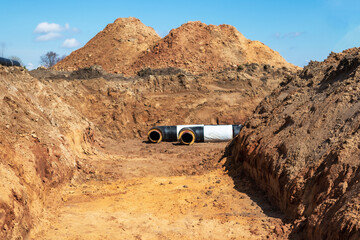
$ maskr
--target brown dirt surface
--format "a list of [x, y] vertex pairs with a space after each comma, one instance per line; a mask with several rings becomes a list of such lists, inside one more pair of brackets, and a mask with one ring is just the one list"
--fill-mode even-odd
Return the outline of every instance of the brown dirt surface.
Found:
[[239, 179], [241, 183], [238, 188], [234, 189], [233, 179], [224, 172], [218, 162], [226, 143], [207, 143], [188, 146], [175, 145], [171, 143], [155, 144], [146, 144], [136, 138], [123, 143], [111, 142], [83, 165], [78, 165], [79, 170], [70, 183], [59, 189], [55, 189], [46, 198], [47, 205], [40, 222], [33, 228], [29, 238], [42, 240], [49, 239], [286, 239], [291, 229], [291, 225], [284, 222], [281, 213], [267, 202], [260, 191], [246, 178]]
[[[193, 75], [179, 69], [148, 69], [141, 72], [140, 76], [129, 78], [104, 72], [100, 67], [92, 67], [70, 72], [41, 69], [29, 72], [19, 67], [0, 67], [0, 175], [1, 179], [0, 210], [0, 239], [81, 239], [85, 237], [93, 239], [164, 239], [168, 238], [197, 239], [242, 239], [287, 238], [292, 226], [286, 223], [282, 215], [268, 204], [263, 194], [246, 178], [229, 178], [218, 162], [227, 143], [198, 144], [188, 147], [170, 143], [152, 145], [145, 143], [147, 129], [156, 125], [199, 123], [244, 123], [261, 99], [275, 88], [280, 81], [285, 81], [295, 74], [291, 70], [266, 65], [246, 64], [240, 67], [199, 75]], [[234, 188], [234, 181], [242, 183]]]
[[108, 72], [115, 73], [126, 73], [130, 71], [129, 67], [138, 57], [140, 53], [147, 50], [156, 42], [160, 39], [160, 38], [153, 28], [145, 26], [140, 20], [132, 17], [127, 18], [118, 18], [111, 24], [109, 24], [83, 47], [73, 52], [59, 63], [54, 66], [54, 70], [60, 70], [71, 71], [93, 66], [91, 65], [99, 65]]
[[121, 73], [128, 76], [137, 74], [137, 72], [145, 68], [166, 68], [171, 67], [184, 69], [186, 71], [195, 74], [212, 71], [218, 71], [228, 67], [240, 65], [248, 63], [267, 64], [280, 68], [285, 67], [293, 69], [299, 69], [282, 58], [278, 52], [274, 51], [259, 41], [252, 41], [247, 39], [231, 25], [209, 25], [199, 22], [189, 22], [175, 29], [171, 30], [167, 36], [161, 39], [151, 27], [147, 27], [137, 19], [132, 18], [120, 18], [100, 32], [83, 47], [75, 51], [53, 67], [55, 70], [70, 71], [76, 70], [94, 65], [100, 65], [102, 68], [111, 73]]
[[360, 144], [360, 48], [353, 48], [337, 54], [332, 52], [324, 62], [312, 62], [296, 77], [284, 82], [259, 104], [254, 113], [247, 122], [245, 127], [226, 152], [231, 152], [227, 162], [227, 167], [234, 175], [244, 171], [265, 191], [279, 208], [298, 223], [293, 233], [300, 232], [303, 239], [360, 239]]

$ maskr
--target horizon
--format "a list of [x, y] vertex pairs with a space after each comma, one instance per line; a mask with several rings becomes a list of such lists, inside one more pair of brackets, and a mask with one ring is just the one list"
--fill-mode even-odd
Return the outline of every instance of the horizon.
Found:
[[164, 37], [172, 29], [177, 28], [190, 21], [200, 21], [206, 24], [218, 25], [225, 24], [232, 25], [248, 39], [260, 41], [279, 53], [287, 61], [302, 68], [311, 60], [322, 61], [332, 52], [340, 52], [346, 49], [360, 46], [357, 39], [360, 39], [360, 17], [357, 13], [360, 9], [360, 3], [354, 0], [324, 0], [295, 2], [289, 2], [281, 0], [273, 2], [263, 1], [200, 1], [192, 2], [187, 0], [180, 3], [170, 3], [162, 0], [152, 3], [141, 1], [126, 2], [109, 0], [100, 3], [96, 1], [75, 1], [49, 2], [41, 0], [34, 2], [21, 0], [16, 2], [7, 2], [2, 5], [7, 13], [0, 15], [0, 57], [8, 57], [14, 56], [19, 57], [28, 69], [37, 68], [40, 64], [40, 57], [49, 51], [54, 51], [60, 56], [67, 55], [82, 47], [108, 24], [113, 23], [117, 18], [136, 17], [144, 24], [155, 29], [159, 36]]

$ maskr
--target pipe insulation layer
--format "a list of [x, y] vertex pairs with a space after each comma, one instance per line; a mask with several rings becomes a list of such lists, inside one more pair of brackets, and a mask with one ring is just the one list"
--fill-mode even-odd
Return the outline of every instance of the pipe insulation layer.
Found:
[[14, 60], [4, 58], [0, 57], [0, 64], [6, 66], [21, 66], [19, 62]]
[[205, 125], [178, 125], [176, 126], [157, 126], [150, 129], [148, 133], [148, 139], [149, 141], [154, 143], [158, 143], [162, 141], [174, 142], [178, 141], [178, 138], [180, 130], [184, 128], [193, 127], [202, 127]]
[[149, 141], [154, 143], [158, 143], [162, 141], [168, 141], [170, 142], [179, 141], [183, 144], [191, 145], [195, 142], [211, 142], [228, 141], [232, 139], [237, 135], [238, 135], [243, 125], [209, 125], [197, 124], [195, 125], [188, 125], [166, 126], [159, 126], [151, 128], [148, 133], [148, 137]]

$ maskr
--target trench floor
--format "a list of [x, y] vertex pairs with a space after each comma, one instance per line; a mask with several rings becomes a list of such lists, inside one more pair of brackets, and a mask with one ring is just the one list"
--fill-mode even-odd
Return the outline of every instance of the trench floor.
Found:
[[[287, 239], [291, 226], [284, 223], [282, 214], [268, 203], [265, 196], [250, 180], [245, 178], [233, 179], [228, 176], [219, 161], [227, 143], [201, 143], [190, 146], [184, 146], [171, 143], [148, 144], [139, 140], [129, 140], [121, 143], [105, 142], [105, 148], [99, 149], [83, 163], [79, 166], [79, 170], [70, 183], [49, 194], [46, 200], [47, 204], [42, 216], [30, 234], [29, 239], [145, 239]], [[237, 181], [236, 188], [233, 181]]]

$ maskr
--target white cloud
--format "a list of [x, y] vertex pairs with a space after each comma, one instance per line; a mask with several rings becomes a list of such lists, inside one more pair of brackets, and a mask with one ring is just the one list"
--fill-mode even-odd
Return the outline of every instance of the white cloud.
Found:
[[53, 32], [49, 32], [49, 33], [41, 35], [36, 38], [36, 41], [48, 41], [60, 38], [61, 37], [63, 36], [59, 33]]
[[[55, 40], [56, 39], [61, 38], [67, 35], [71, 35], [79, 32], [79, 29], [70, 27], [71, 26], [67, 23], [63, 26], [59, 24], [55, 23], [41, 22], [36, 27], [34, 31], [38, 36], [37, 36], [35, 40], [39, 42]], [[77, 46], [80, 45], [78, 41], [77, 40], [72, 38], [73, 39], [66, 39], [62, 45], [63, 47], [68, 48], [72, 48]]]
[[81, 44], [74, 38], [70, 38], [72, 39], [67, 39], [63, 42], [62, 47], [67, 48], [74, 48], [79, 46]]
[[36, 33], [43, 33], [58, 32], [63, 31], [63, 27], [61, 25], [54, 23], [43, 22], [38, 24], [34, 31]]
[[33, 70], [34, 69], [34, 65], [32, 63], [28, 63], [26, 66], [27, 69], [29, 70]]

